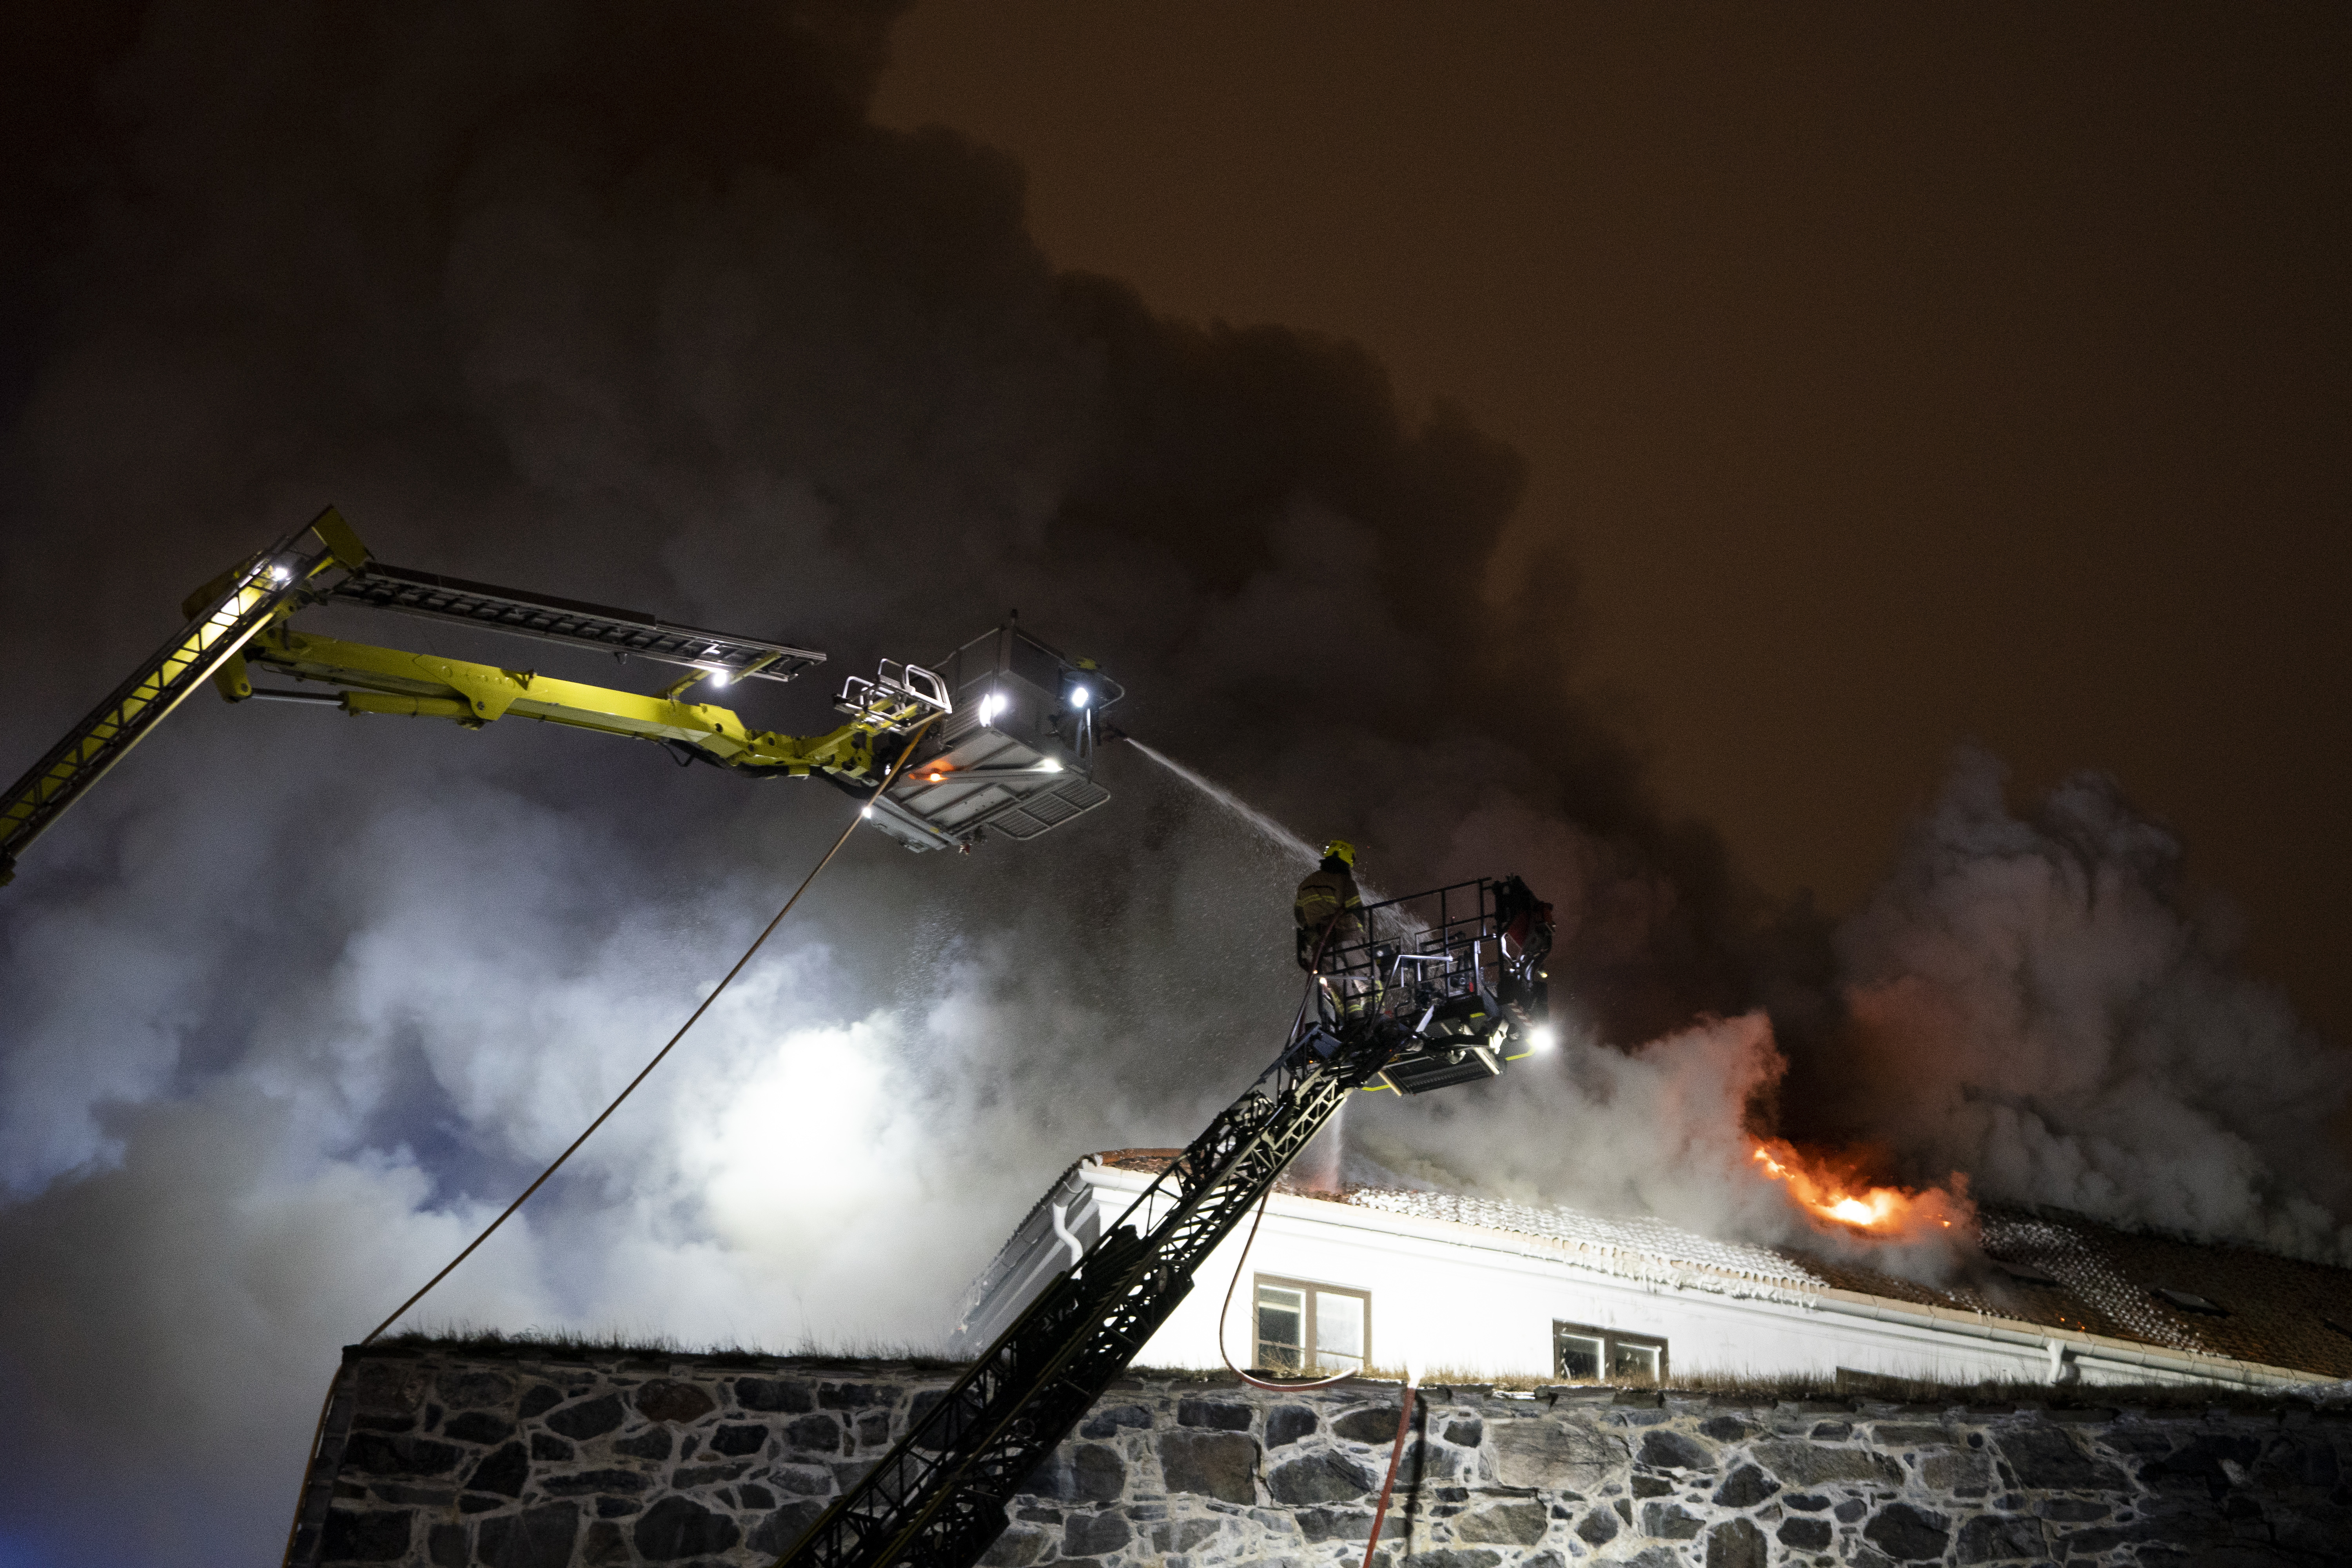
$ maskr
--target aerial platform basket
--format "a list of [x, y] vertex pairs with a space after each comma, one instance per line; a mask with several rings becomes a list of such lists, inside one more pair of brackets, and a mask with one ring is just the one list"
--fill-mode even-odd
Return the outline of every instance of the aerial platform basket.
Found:
[[[937, 674], [945, 710], [888, 790], [867, 804], [871, 823], [914, 850], [967, 847], [992, 833], [1020, 841], [1035, 837], [1105, 803], [1109, 794], [1090, 777], [1097, 743], [1096, 715], [1123, 695], [1123, 689], [1090, 660], [1066, 656], [1008, 622], [955, 649], [932, 671], [910, 670], [909, 679]], [[845, 690], [845, 709], [863, 700], [861, 693]]]

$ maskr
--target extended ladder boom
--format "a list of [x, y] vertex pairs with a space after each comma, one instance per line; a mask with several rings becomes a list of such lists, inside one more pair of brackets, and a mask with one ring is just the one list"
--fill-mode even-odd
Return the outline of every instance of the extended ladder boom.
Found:
[[[316, 574], [337, 563], [349, 534], [331, 511], [240, 564], [183, 607], [192, 617], [187, 627], [150, 658], [13, 785], [0, 807], [0, 883], [11, 879], [20, 853], [188, 696], [228, 664]], [[304, 534], [315, 534], [322, 548], [306, 558], [299, 548]]]
[[[1007, 624], [950, 653], [941, 672], [885, 658], [873, 679], [850, 678], [833, 705], [847, 721], [819, 735], [794, 735], [751, 728], [732, 709], [688, 698], [698, 684], [712, 691], [740, 680], [789, 681], [825, 661], [817, 650], [672, 623], [658, 616], [441, 575], [377, 561], [331, 506], [307, 526], [198, 590], [181, 608], [191, 623], [34, 765], [0, 803], [0, 883], [9, 880], [22, 850], [200, 685], [210, 681], [230, 703], [258, 700], [332, 707], [346, 714], [438, 718], [477, 730], [509, 716], [659, 743], [682, 763], [709, 763], [750, 778], [824, 778], [861, 799], [873, 826], [912, 850], [967, 849], [990, 835], [1029, 839], [1105, 803], [1109, 795], [1091, 779], [1097, 714], [1122, 691], [1092, 660], [1066, 658]], [[650, 694], [298, 630], [291, 617], [311, 605], [373, 608], [680, 667], [685, 675]], [[299, 685], [256, 685], [256, 674], [281, 676]]]
[[1404, 1093], [1483, 1079], [1500, 1071], [1507, 1040], [1533, 1037], [1548, 1011], [1541, 970], [1551, 939], [1550, 911], [1517, 877], [1463, 884], [1370, 908], [1367, 940], [1328, 976], [1345, 984], [1330, 1018], [1297, 1028], [1276, 1063], [1184, 1150], [1067, 1272], [1045, 1289], [857, 1485], [835, 1500], [778, 1568], [970, 1568], [1007, 1525], [1006, 1504], [1191, 1291], [1196, 1271], [1337, 1110], [1348, 1092], [1380, 1076]]

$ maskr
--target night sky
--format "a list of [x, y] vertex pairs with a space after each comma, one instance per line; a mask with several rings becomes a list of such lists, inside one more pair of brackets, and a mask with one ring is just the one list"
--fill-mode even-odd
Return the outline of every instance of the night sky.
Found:
[[2252, 961], [2339, 1039], [2352, 1037], [2352, 15], [2332, 5], [1966, 7], [1311, 4], [1157, 7], [1012, 1], [918, 5], [898, 28], [875, 110], [889, 125], [945, 124], [1010, 151], [1024, 166], [1033, 232], [1056, 263], [1129, 279], [1156, 308], [1193, 318], [1284, 322], [1363, 342], [1408, 399], [1450, 398], [1529, 461], [1513, 538], [1570, 542], [1577, 606], [1559, 628], [1567, 678], [1604, 695], [1643, 744], [1668, 806], [1714, 823], [1764, 887], [1851, 908], [1962, 740], [1990, 746], [2028, 792], [2078, 768], [2101, 769], [2187, 839], [2191, 875], [2242, 911]]
[[[1630, 1214], [1942, 1281], [1986, 1268], [1967, 1226], [1889, 1242], [1821, 1225], [1751, 1158], [1765, 1135], [1915, 1188], [2352, 1265], [2352, 893], [2347, 893], [2346, 13], [2342, 8], [1136, 6], [737, 0], [14, 0], [0, 27], [0, 776], [15, 776], [175, 628], [184, 595], [332, 501], [387, 561], [827, 650], [825, 677], [734, 699], [757, 727], [823, 731], [838, 678], [954, 647], [1005, 615], [1118, 676], [1120, 723], [1308, 838], [1350, 837], [1389, 891], [1518, 871], [1558, 908], [1557, 1051], [1488, 1085], [1348, 1110], [1339, 1177]], [[431, 1275], [630, 1079], [844, 826], [853, 803], [816, 784], [758, 784], [552, 725], [372, 719], [197, 695], [25, 855], [0, 922], [0, 1568], [260, 1561], [276, 1549], [336, 1352]], [[1127, 747], [1099, 760], [1109, 805], [1032, 843], [920, 858], [859, 834], [732, 992], [561, 1176], [409, 1321], [762, 1347], [940, 1347], [961, 1290], [1057, 1172], [1088, 1150], [1181, 1144], [1264, 1066], [1299, 997], [1289, 906], [1301, 859]], [[324, 633], [506, 664], [521, 644], [328, 609]], [[533, 647], [551, 674], [649, 689], [644, 671]]]

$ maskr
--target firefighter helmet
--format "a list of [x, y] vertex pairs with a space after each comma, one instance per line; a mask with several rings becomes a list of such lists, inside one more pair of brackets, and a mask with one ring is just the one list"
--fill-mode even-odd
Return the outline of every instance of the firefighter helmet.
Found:
[[1357, 854], [1355, 847], [1349, 841], [1335, 839], [1327, 843], [1322, 851], [1324, 859], [1338, 858], [1351, 868], [1356, 865]]

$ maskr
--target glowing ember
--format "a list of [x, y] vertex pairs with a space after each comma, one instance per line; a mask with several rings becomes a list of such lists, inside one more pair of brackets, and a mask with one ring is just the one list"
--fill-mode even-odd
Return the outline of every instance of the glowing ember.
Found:
[[1787, 1185], [1792, 1199], [1815, 1215], [1873, 1234], [1892, 1237], [1916, 1235], [1934, 1227], [1949, 1228], [1957, 1218], [1967, 1219], [1972, 1211], [1961, 1192], [1931, 1189], [1922, 1192], [1883, 1186], [1865, 1186], [1848, 1178], [1829, 1163], [1807, 1158], [1784, 1141], [1757, 1142], [1752, 1156], [1768, 1176]]

